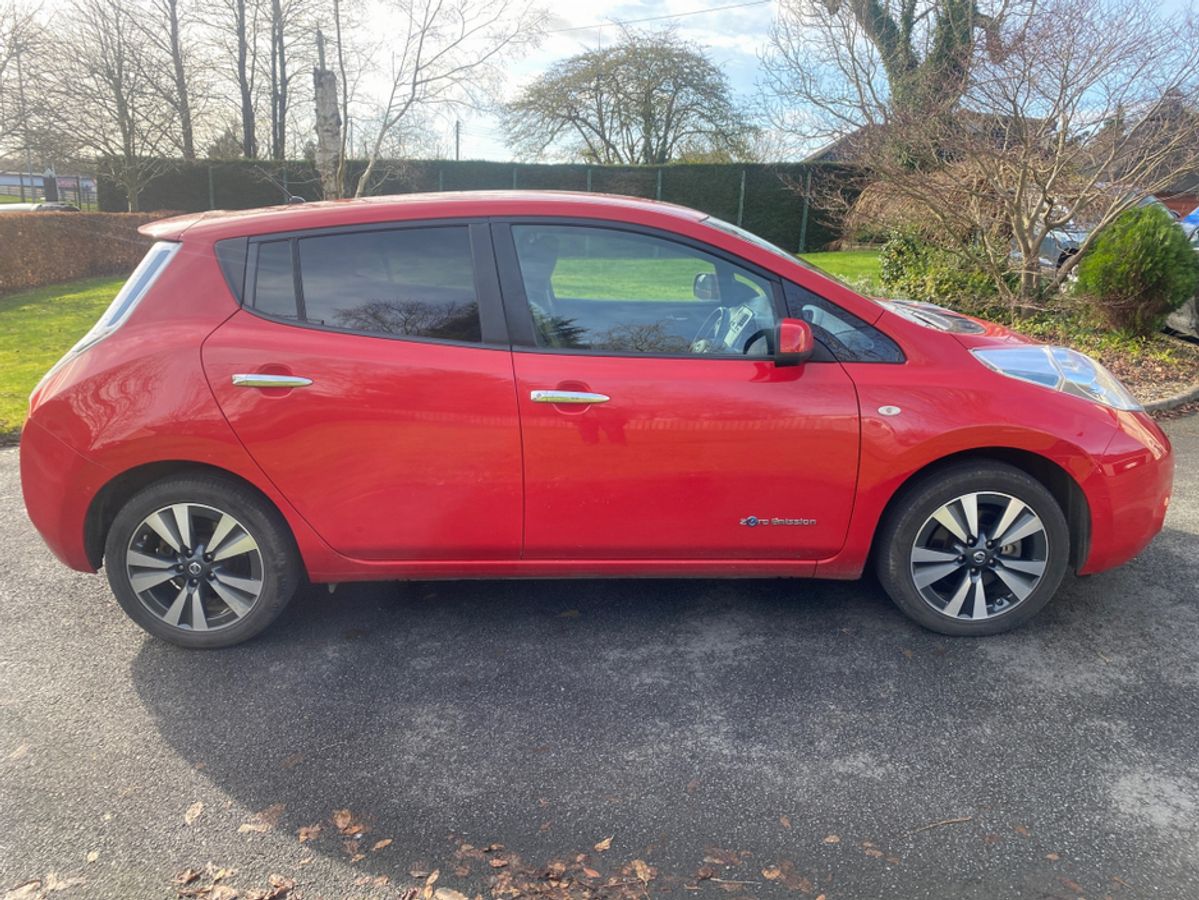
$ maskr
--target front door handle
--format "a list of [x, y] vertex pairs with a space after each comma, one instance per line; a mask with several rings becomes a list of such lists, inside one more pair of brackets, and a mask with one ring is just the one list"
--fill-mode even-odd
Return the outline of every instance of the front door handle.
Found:
[[529, 398], [534, 402], [559, 405], [568, 404], [594, 404], [608, 402], [611, 398], [605, 394], [581, 391], [557, 390], [532, 390]]
[[311, 379], [305, 377], [286, 375], [256, 373], [254, 374], [232, 374], [232, 384], [239, 387], [262, 388], [292, 388], [308, 386], [313, 383]]

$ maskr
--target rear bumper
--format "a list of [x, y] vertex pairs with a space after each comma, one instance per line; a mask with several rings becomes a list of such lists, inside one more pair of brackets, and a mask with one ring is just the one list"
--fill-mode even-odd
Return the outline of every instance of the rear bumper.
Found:
[[1174, 457], [1169, 440], [1152, 419], [1142, 412], [1120, 412], [1118, 429], [1098, 463], [1097, 470], [1082, 484], [1091, 512], [1090, 549], [1085, 562], [1078, 570], [1079, 574], [1093, 574], [1121, 565], [1139, 554], [1162, 528], [1170, 499], [1173, 481]]
[[93, 572], [97, 569], [88, 558], [85, 541], [85, 525], [88, 509], [97, 492], [111, 477], [107, 470], [91, 462], [35, 422], [31, 420], [26, 422], [21, 436], [20, 451], [21, 485], [27, 512], [33, 524], [56, 557], [66, 565], [80, 571]]

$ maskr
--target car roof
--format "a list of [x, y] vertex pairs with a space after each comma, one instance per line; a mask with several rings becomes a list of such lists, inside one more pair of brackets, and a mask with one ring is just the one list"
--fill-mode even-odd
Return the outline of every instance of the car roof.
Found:
[[567, 216], [622, 220], [674, 218], [694, 222], [705, 218], [705, 214], [689, 208], [652, 200], [618, 195], [578, 192], [505, 190], [388, 195], [345, 200], [322, 201], [234, 211], [221, 210], [178, 216], [149, 223], [138, 229], [143, 235], [162, 240], [201, 239], [206, 241], [328, 227], [393, 221], [514, 215]]

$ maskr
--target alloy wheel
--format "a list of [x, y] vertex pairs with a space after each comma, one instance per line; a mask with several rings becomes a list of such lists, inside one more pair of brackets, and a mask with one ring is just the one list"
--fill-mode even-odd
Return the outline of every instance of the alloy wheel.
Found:
[[1045, 525], [1032, 507], [1016, 497], [998, 492], [974, 492], [959, 496], [935, 509], [918, 531], [910, 555], [910, 570], [914, 585], [926, 603], [942, 615], [955, 619], [980, 620], [991, 619], [1009, 612], [1033, 593], [1045, 574], [1049, 559], [1049, 541]]
[[177, 503], [161, 508], [144, 518], [134, 531], [126, 553], [126, 572], [130, 585], [144, 607], [169, 626], [195, 632], [212, 631], [229, 627], [247, 615], [260, 598], [264, 583], [263, 557], [257, 541], [240, 521], [220, 509], [197, 503]]

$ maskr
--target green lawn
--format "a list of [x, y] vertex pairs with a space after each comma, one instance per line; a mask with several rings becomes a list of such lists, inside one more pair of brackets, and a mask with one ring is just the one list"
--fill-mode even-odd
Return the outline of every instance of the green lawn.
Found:
[[818, 268], [845, 281], [858, 288], [876, 293], [881, 291], [880, 266], [879, 254], [877, 250], [856, 250], [836, 252], [822, 252], [803, 254], [800, 258]]
[[100, 277], [72, 282], [0, 297], [0, 439], [13, 437], [20, 428], [26, 414], [29, 395], [41, 377], [96, 321], [120, 288], [125, 278]]

